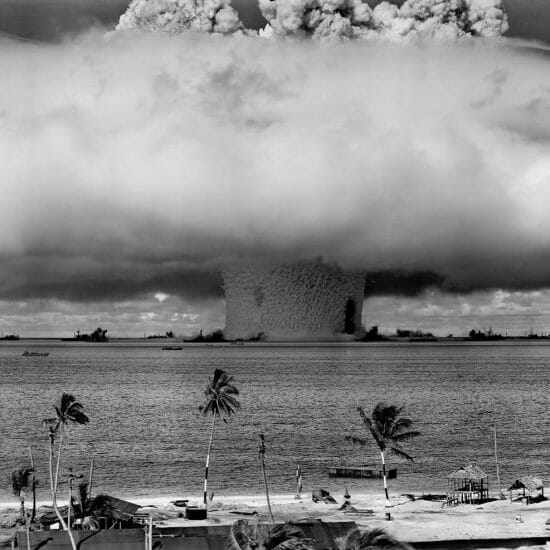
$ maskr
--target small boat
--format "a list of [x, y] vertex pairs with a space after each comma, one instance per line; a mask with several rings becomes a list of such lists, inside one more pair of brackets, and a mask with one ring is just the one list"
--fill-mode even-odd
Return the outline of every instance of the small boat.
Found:
[[183, 350], [183, 347], [177, 346], [164, 346], [163, 345], [162, 350], [168, 350], [172, 351], [177, 350], [175, 351]]
[[[336, 467], [329, 467], [329, 477], [344, 477], [367, 478], [379, 478], [383, 477], [383, 472], [368, 465], [367, 466], [353, 467], [344, 466]], [[397, 477], [397, 468], [387, 469], [387, 475], [389, 479], [393, 479]]]
[[25, 350], [22, 355], [24, 357], [45, 357], [49, 356], [49, 352], [30, 352], [26, 350]]

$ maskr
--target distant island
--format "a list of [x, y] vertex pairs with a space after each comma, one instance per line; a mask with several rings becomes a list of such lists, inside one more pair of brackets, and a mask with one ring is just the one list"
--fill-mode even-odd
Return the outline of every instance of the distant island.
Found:
[[80, 330], [77, 330], [75, 336], [72, 338], [62, 338], [61, 341], [68, 341], [91, 342], [107, 342], [108, 338], [106, 334], [108, 330], [105, 330], [100, 327], [99, 326], [96, 330], [89, 334], [87, 333], [81, 333]]
[[165, 332], [165, 334], [159, 334], [145, 335], [144, 333], [144, 339], [170, 339], [175, 337], [175, 333], [171, 330]]
[[372, 325], [366, 332], [364, 336], [356, 341], [361, 342], [430, 342], [459, 341], [483, 341], [487, 342], [492, 341], [519, 340], [550, 340], [550, 334], [544, 334], [540, 335], [532, 331], [526, 332], [524, 336], [494, 333], [491, 327], [486, 331], [471, 329], [467, 336], [460, 336], [456, 337], [450, 334], [444, 337], [437, 337], [433, 333], [424, 331], [417, 329], [398, 329], [392, 334], [381, 334], [377, 325]]

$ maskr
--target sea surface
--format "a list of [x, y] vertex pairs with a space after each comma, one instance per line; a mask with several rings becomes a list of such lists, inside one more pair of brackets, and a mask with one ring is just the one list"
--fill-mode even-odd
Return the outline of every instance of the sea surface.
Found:
[[[206, 346], [185, 344], [182, 351], [163, 351], [161, 342], [115, 342], [96, 344], [47, 341], [0, 342], [0, 501], [14, 500], [9, 487], [9, 471], [28, 463], [28, 443], [32, 448], [40, 483], [39, 499], [48, 500], [48, 441], [41, 420], [54, 414], [53, 405], [64, 390], [75, 395], [91, 419], [87, 427], [70, 426], [63, 452], [61, 492], [66, 491], [69, 468], [87, 478], [91, 458], [96, 459], [93, 477], [94, 491], [135, 498], [159, 496], [199, 496], [202, 492], [205, 457], [211, 420], [200, 412], [206, 383], [216, 367], [229, 370], [240, 390], [242, 407], [229, 421], [216, 423], [210, 468], [209, 489], [217, 496], [259, 494], [264, 490], [258, 454], [259, 431], [265, 432], [267, 476], [272, 493], [294, 493], [296, 465], [301, 463], [305, 493], [320, 487], [340, 494], [346, 485], [351, 494], [380, 494], [381, 480], [328, 478], [328, 466], [370, 464], [379, 469], [379, 452], [371, 440], [365, 448], [345, 442], [345, 435], [368, 436], [356, 410], [360, 404], [369, 411], [379, 401], [402, 405], [422, 435], [404, 446], [416, 459], [411, 464], [390, 456], [390, 467], [398, 468], [398, 478], [390, 481], [390, 493], [445, 492], [447, 474], [473, 461], [488, 473], [491, 490], [497, 492], [493, 426], [495, 422], [501, 483], [504, 489], [517, 477], [531, 472], [550, 480], [550, 344], [534, 342], [476, 343], [395, 343], [387, 344]], [[49, 357], [22, 357], [25, 350], [49, 352]]]

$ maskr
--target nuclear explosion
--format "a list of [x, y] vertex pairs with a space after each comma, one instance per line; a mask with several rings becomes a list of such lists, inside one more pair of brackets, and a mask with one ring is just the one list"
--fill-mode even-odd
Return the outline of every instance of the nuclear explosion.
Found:
[[227, 269], [222, 273], [227, 309], [224, 335], [227, 340], [258, 338], [269, 340], [332, 340], [360, 335], [365, 279], [364, 273], [345, 271], [336, 266], [317, 262], [301, 262], [268, 268], [242, 267]]

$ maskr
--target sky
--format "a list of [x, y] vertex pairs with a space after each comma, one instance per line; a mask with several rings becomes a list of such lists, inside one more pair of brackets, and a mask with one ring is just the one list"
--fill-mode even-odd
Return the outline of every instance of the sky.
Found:
[[[141, 33], [104, 33], [112, 28], [125, 4], [105, 1], [40, 2], [3, 0], [0, 17], [3, 32], [32, 40], [3, 39], [0, 71], [10, 75], [0, 91], [0, 153], [3, 157], [2, 200], [0, 204], [0, 331], [28, 336], [67, 336], [101, 326], [112, 336], [140, 336], [172, 330], [180, 335], [223, 327], [225, 311], [220, 273], [225, 265], [242, 262], [303, 260], [319, 257], [369, 274], [363, 320], [387, 330], [412, 328], [459, 336], [474, 328], [519, 334], [550, 331], [550, 70], [544, 43], [533, 49], [507, 42], [496, 44], [403, 45], [360, 43], [328, 44], [189, 35], [170, 36]], [[507, 2], [511, 35], [543, 41], [549, 16], [546, 1]], [[240, 8], [242, 20], [257, 18], [250, 6]]]

